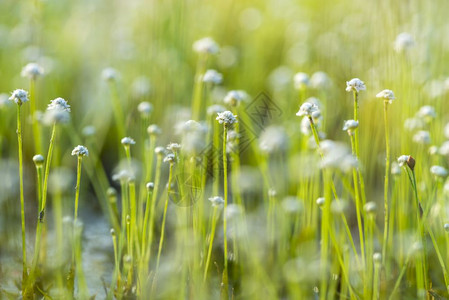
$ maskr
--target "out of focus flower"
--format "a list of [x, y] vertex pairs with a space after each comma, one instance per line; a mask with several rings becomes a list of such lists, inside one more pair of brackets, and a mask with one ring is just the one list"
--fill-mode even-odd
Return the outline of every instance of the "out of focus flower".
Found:
[[401, 53], [407, 51], [414, 46], [415, 43], [413, 38], [411, 34], [404, 32], [398, 35], [394, 43], [394, 48], [396, 52]]
[[211, 54], [213, 55], [218, 53], [220, 49], [218, 45], [213, 39], [209, 37], [206, 37], [201, 39], [194, 42], [193, 46], [193, 50], [198, 53], [203, 54]]
[[121, 139], [121, 144], [125, 146], [134, 145], [136, 143], [134, 139], [130, 137], [125, 137]]
[[431, 174], [435, 175], [436, 177], [445, 178], [449, 175], [449, 174], [448, 170], [441, 166], [440, 166], [434, 165], [436, 166], [432, 166], [430, 169]]
[[358, 78], [354, 78], [349, 81], [346, 82], [347, 88], [346, 86], [346, 91], [349, 92], [354, 91], [358, 93], [358, 92], [366, 90], [366, 87], [363, 81]]
[[295, 89], [301, 90], [302, 89], [307, 88], [309, 85], [309, 75], [305, 73], [301, 72], [294, 74], [293, 80]]
[[269, 126], [264, 130], [259, 139], [259, 146], [262, 152], [268, 153], [272, 153], [285, 152], [288, 148], [288, 137], [283, 127], [277, 126]]
[[226, 111], [226, 109], [225, 107], [221, 105], [215, 104], [216, 105], [212, 105], [207, 108], [207, 114], [212, 116], [213, 115], [217, 115], [219, 113]]
[[218, 115], [216, 119], [220, 124], [224, 124], [226, 126], [231, 125], [238, 122], [237, 121], [236, 117], [232, 112], [228, 111], [225, 111], [221, 113], [216, 114]]
[[310, 86], [315, 89], [319, 90], [323, 90], [327, 89], [331, 85], [331, 81], [329, 77], [326, 72], [321, 71], [320, 71], [313, 73], [313, 74], [310, 79]]
[[35, 80], [38, 77], [44, 74], [44, 70], [41, 66], [36, 63], [29, 63], [22, 69], [21, 74], [21, 76], [24, 77]]
[[29, 101], [28, 94], [28, 92], [22, 89], [18, 89], [14, 90], [9, 98], [9, 100], [14, 101], [16, 104], [21, 105], [24, 103]]
[[325, 140], [321, 142], [321, 149], [323, 153], [323, 157], [321, 161], [321, 167], [324, 168], [340, 169], [344, 172], [348, 172], [354, 168], [358, 167], [358, 162], [356, 158], [352, 154], [349, 148], [345, 144], [329, 140]]
[[85, 146], [79, 145], [72, 150], [71, 156], [88, 156], [89, 154], [88, 150]]
[[424, 130], [419, 130], [413, 137], [413, 141], [419, 144], [423, 144], [427, 145], [431, 143], [431, 139], [430, 134], [429, 132]]
[[115, 81], [119, 79], [119, 74], [117, 70], [113, 68], [109, 67], [104, 69], [103, 68], [102, 74], [102, 78], [105, 80], [110, 82]]
[[224, 103], [232, 107], [236, 107], [238, 106], [244, 101], [248, 98], [248, 94], [244, 91], [240, 90], [232, 90], [228, 92], [224, 99]]
[[394, 94], [393, 91], [386, 89], [377, 94], [376, 97], [379, 98], [383, 99], [383, 100], [387, 101], [391, 104], [392, 103], [394, 99], [396, 99]]
[[356, 128], [357, 129], [359, 125], [359, 122], [354, 120], [348, 120], [346, 121], [345, 122], [343, 128], [344, 131], [347, 131], [350, 136], [352, 136]]
[[166, 149], [174, 153], [175, 153], [181, 149], [181, 145], [177, 143], [171, 143], [167, 145]]
[[409, 131], [415, 131], [421, 129], [425, 127], [425, 124], [423, 120], [419, 118], [409, 118], [404, 121], [404, 128]]
[[122, 170], [112, 176], [112, 180], [114, 181], [127, 182], [134, 176], [127, 170]]
[[86, 126], [82, 129], [82, 135], [86, 137], [89, 137], [95, 135], [96, 131], [96, 128], [94, 126], [90, 125]]
[[133, 95], [137, 98], [143, 98], [149, 96], [152, 88], [150, 80], [145, 76], [140, 76], [135, 79], [132, 84], [132, 89]]
[[393, 162], [391, 166], [391, 174], [394, 175], [400, 175], [401, 171], [399, 164], [397, 162]]
[[210, 201], [211, 201], [213, 207], [217, 207], [221, 208], [223, 206], [224, 202], [223, 198], [218, 196], [214, 196], [216, 197], [211, 197], [207, 199]]
[[161, 130], [159, 126], [155, 124], [151, 124], [153, 125], [149, 125], [147, 129], [147, 133], [151, 136], [156, 136], [161, 134]]
[[223, 79], [223, 75], [215, 70], [214, 69], [210, 69], [206, 71], [202, 78], [202, 81], [206, 83], [219, 84], [221, 83]]
[[422, 106], [417, 113], [416, 116], [425, 120], [425, 121], [429, 121], [433, 119], [435, 119], [436, 115], [435, 109], [434, 107], [429, 105], [424, 105], [426, 106]]
[[318, 107], [314, 104], [307, 102], [306, 102], [302, 104], [299, 110], [296, 114], [297, 116], [304, 117], [302, 116], [314, 117], [312, 116], [315, 112], [315, 114], [320, 111], [319, 110]]
[[153, 110], [153, 106], [150, 102], [144, 101], [140, 103], [139, 104], [137, 108], [140, 114], [144, 117], [148, 117], [151, 113]]

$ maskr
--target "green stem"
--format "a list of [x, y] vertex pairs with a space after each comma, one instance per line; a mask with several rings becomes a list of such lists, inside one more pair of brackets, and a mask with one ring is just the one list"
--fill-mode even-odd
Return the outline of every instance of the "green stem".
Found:
[[224, 193], [224, 204], [223, 223], [224, 245], [224, 261], [223, 280], [222, 285], [223, 283], [223, 289], [225, 298], [227, 299], [228, 291], [228, 262], [227, 231], [227, 216], [226, 216], [228, 200], [228, 181], [227, 158], [227, 150], [226, 152], [227, 144], [227, 136], [228, 128], [226, 124], [224, 124], [223, 139], [223, 167], [224, 187], [223, 185]]
[[169, 177], [167, 189], [167, 196], [164, 208], [162, 224], [161, 231], [161, 235], [159, 245], [157, 260], [156, 269], [156, 273], [158, 269], [160, 261], [160, 257], [163, 245], [165, 233], [165, 229], [166, 219], [168, 204], [170, 196], [171, 189], [171, 185], [173, 173], [173, 168], [174, 164], [170, 162]]
[[43, 211], [45, 209], [47, 196], [48, 181], [50, 169], [53, 150], [54, 146], [54, 142], [56, 133], [56, 123], [53, 124], [53, 125], [47, 156], [45, 168], [44, 181], [43, 191], [42, 200], [42, 207]]
[[384, 116], [385, 130], [386, 152], [386, 165], [385, 170], [384, 193], [384, 233], [383, 238], [382, 259], [385, 264], [386, 257], [388, 236], [389, 218], [388, 192], [389, 185], [390, 165], [390, 143], [389, 134], [388, 113], [387, 115], [389, 102], [384, 100]]
[[77, 221], [78, 213], [79, 196], [80, 190], [81, 169], [82, 161], [82, 156], [80, 155], [78, 156], [77, 167], [77, 178], [76, 185], [75, 190], [76, 188], [75, 199], [74, 220], [75, 223]]
[[160, 181], [161, 173], [162, 155], [158, 155], [157, 160], [156, 167], [156, 171], [154, 185], [154, 190], [153, 190], [150, 214], [149, 219], [149, 228], [148, 233], [145, 232], [144, 234], [148, 234], [148, 248], [146, 253], [147, 257], [146, 260], [149, 261], [151, 257], [151, 247], [153, 239], [154, 233], [154, 222], [155, 210]]
[[213, 210], [212, 222], [211, 229], [209, 245], [207, 257], [204, 271], [203, 282], [206, 282], [207, 278], [207, 274], [211, 256], [216, 227], [216, 216], [218, 208], [215, 206]]

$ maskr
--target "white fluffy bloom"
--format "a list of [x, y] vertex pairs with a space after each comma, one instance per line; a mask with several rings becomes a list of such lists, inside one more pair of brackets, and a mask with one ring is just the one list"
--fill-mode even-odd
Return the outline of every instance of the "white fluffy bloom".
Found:
[[413, 141], [419, 144], [423, 144], [427, 145], [431, 143], [431, 139], [429, 131], [421, 130], [417, 132], [416, 132], [413, 137]]
[[350, 150], [345, 144], [329, 140], [325, 140], [321, 142], [321, 149], [323, 153], [323, 158], [321, 162], [321, 168], [336, 168], [341, 170], [344, 172], [348, 172], [354, 168], [356, 168], [358, 165], [357, 159], [352, 155]]
[[447, 123], [444, 128], [444, 135], [448, 140], [449, 138], [449, 123]]
[[432, 174], [438, 177], [444, 178], [448, 176], [449, 174], [448, 170], [441, 166], [440, 166], [435, 165], [430, 168], [431, 175]]
[[386, 89], [380, 92], [376, 95], [377, 98], [381, 98], [387, 101], [391, 104], [394, 99], [396, 99], [394, 94], [393, 91]]
[[164, 155], [166, 152], [165, 148], [160, 146], [159, 146], [154, 149], [156, 150], [154, 150], [157, 155]]
[[216, 54], [218, 53], [220, 49], [218, 45], [213, 39], [209, 37], [206, 37], [201, 39], [194, 42], [193, 46], [193, 50], [198, 53], [203, 54]]
[[288, 149], [288, 137], [283, 127], [277, 126], [268, 126], [262, 133], [259, 139], [259, 146], [261, 150], [266, 153], [272, 153], [283, 152]]
[[196, 155], [205, 149], [206, 145], [206, 134], [208, 130], [207, 125], [197, 122], [193, 120], [189, 120], [186, 122], [182, 122], [178, 127], [179, 131], [182, 135], [182, 139], [181, 143], [183, 152], [189, 155]]
[[130, 137], [125, 137], [121, 139], [121, 144], [125, 146], [134, 145], [136, 143], [134, 139]]
[[89, 154], [88, 150], [85, 146], [79, 145], [72, 150], [71, 155], [74, 156], [88, 156]]
[[42, 165], [44, 161], [44, 157], [40, 154], [36, 154], [38, 155], [34, 155], [33, 158], [33, 162], [38, 166], [42, 166]]
[[147, 133], [150, 135], [155, 135], [153, 136], [159, 135], [161, 134], [161, 130], [159, 126], [155, 124], [151, 124], [153, 125], [149, 125], [147, 129]]
[[153, 106], [150, 102], [144, 101], [140, 103], [139, 104], [137, 108], [139, 112], [140, 112], [142, 116], [149, 116], [153, 110]]
[[449, 156], [449, 141], [445, 141], [440, 147], [439, 150], [439, 154], [445, 156]]
[[354, 120], [349, 120], [345, 121], [345, 122], [342, 130], [347, 131], [349, 135], [352, 135], [355, 129], [357, 129], [359, 125], [359, 122]]
[[27, 77], [34, 80], [38, 77], [44, 74], [44, 71], [42, 67], [36, 63], [28, 63], [27, 65], [22, 68], [21, 75], [23, 77]]
[[174, 164], [176, 160], [176, 156], [172, 153], [168, 153], [170, 154], [167, 154], [163, 160], [165, 162], [167, 162], [171, 164]]
[[22, 89], [18, 89], [14, 90], [9, 98], [9, 100], [13, 101], [17, 104], [21, 105], [21, 104], [29, 101], [28, 94], [28, 92]]
[[223, 79], [223, 75], [215, 70], [214, 69], [210, 69], [206, 71], [202, 78], [202, 81], [206, 83], [220, 84], [221, 83]]
[[145, 76], [140, 76], [135, 79], [134, 80], [132, 84], [132, 89], [133, 95], [137, 98], [143, 98], [148, 96], [151, 92], [152, 88], [150, 80]]
[[435, 119], [436, 115], [435, 109], [434, 107], [429, 105], [425, 105], [420, 108], [416, 115], [418, 116], [416, 117], [423, 118], [424, 120], [428, 120]]
[[313, 117], [313, 113], [314, 114], [316, 115], [319, 111], [318, 106], [314, 104], [309, 102], [306, 102], [302, 104], [299, 110], [296, 114], [298, 116], [302, 117], [304, 116]]
[[119, 79], [119, 74], [117, 70], [113, 68], [109, 67], [104, 69], [103, 68], [102, 74], [102, 78], [107, 81], [115, 81]]
[[167, 145], [166, 149], [172, 152], [176, 152], [181, 149], [181, 145], [177, 143], [171, 143]]
[[112, 176], [112, 180], [115, 181], [126, 182], [132, 178], [133, 176], [129, 171], [125, 170], [122, 170]]
[[49, 105], [48, 104], [47, 110], [59, 110], [69, 112], [71, 111], [70, 106], [65, 99], [59, 97], [51, 101]]
[[207, 199], [210, 201], [211, 201], [213, 207], [217, 207], [221, 208], [224, 204], [224, 202], [223, 198], [219, 196], [214, 196], [216, 197], [211, 197]]
[[293, 78], [294, 86], [297, 89], [303, 89], [309, 86], [309, 75], [305, 73], [301, 72], [299, 72], [295, 74]]
[[425, 124], [423, 120], [419, 118], [409, 118], [404, 121], [404, 128], [409, 131], [415, 131], [421, 129], [425, 127]]
[[315, 89], [319, 90], [323, 90], [329, 88], [330, 84], [331, 86], [331, 81], [329, 77], [326, 72], [321, 71], [320, 71], [313, 73], [313, 74], [310, 79], [310, 86]]
[[248, 94], [244, 91], [240, 90], [232, 90], [228, 92], [223, 101], [224, 101], [224, 103], [233, 107], [239, 106], [240, 104], [248, 98]]
[[346, 82], [346, 91], [349, 92], [354, 91], [358, 93], [358, 92], [366, 90], [366, 87], [363, 81], [358, 78], [354, 78], [349, 81]]
[[48, 124], [49, 125], [56, 123], [66, 123], [70, 121], [70, 110], [71, 112], [70, 106], [65, 99], [61, 98], [57, 98], [53, 100], [51, 100], [51, 101], [47, 108], [47, 109], [43, 118], [44, 123]]
[[235, 115], [230, 111], [225, 111], [221, 113], [219, 113], [218, 112], [217, 117], [216, 119], [220, 124], [224, 124], [225, 126], [230, 125], [231, 125], [238, 122]]
[[401, 155], [397, 160], [399, 166], [402, 167], [406, 165], [408, 160], [410, 159], [410, 155]]
[[413, 38], [411, 34], [404, 32], [402, 33], [400, 33], [396, 38], [394, 44], [394, 48], [396, 52], [401, 53], [406, 51], [413, 47], [415, 43]]

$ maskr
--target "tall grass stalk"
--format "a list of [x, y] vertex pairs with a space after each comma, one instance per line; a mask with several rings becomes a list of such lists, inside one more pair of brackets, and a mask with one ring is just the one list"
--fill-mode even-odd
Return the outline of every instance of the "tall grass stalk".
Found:
[[387, 254], [388, 232], [389, 224], [389, 208], [388, 197], [390, 169], [390, 142], [389, 133], [388, 110], [389, 102], [384, 99], [384, 118], [385, 132], [386, 154], [386, 159], [384, 185], [384, 229], [382, 255], [383, 262], [385, 263], [386, 258]]

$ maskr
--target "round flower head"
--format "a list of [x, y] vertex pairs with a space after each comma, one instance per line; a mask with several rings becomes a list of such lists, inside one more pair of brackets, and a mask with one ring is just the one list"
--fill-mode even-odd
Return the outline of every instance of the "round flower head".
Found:
[[211, 201], [213, 207], [222, 207], [224, 203], [224, 201], [222, 197], [216, 196], [215, 197], [211, 197], [207, 200]]
[[105, 80], [110, 82], [118, 80], [119, 76], [119, 75], [118, 71], [113, 68], [109, 67], [104, 69], [103, 68], [102, 74], [102, 78]]
[[312, 88], [319, 90], [324, 90], [328, 88], [331, 84], [331, 82], [329, 77], [326, 72], [318, 71], [313, 74], [310, 79], [310, 84]]
[[431, 174], [435, 175], [436, 177], [445, 178], [449, 175], [449, 174], [448, 170], [441, 166], [440, 166], [434, 165], [436, 166], [432, 166], [430, 169]]
[[136, 143], [135, 140], [130, 137], [125, 137], [121, 139], [121, 141], [122, 145], [126, 146], [133, 145]]
[[71, 154], [74, 156], [88, 156], [89, 154], [88, 150], [85, 146], [79, 145], [73, 149], [73, 150]]
[[216, 119], [217, 120], [218, 120], [220, 124], [224, 124], [225, 126], [230, 125], [231, 125], [238, 122], [235, 115], [231, 112], [229, 111], [225, 111], [221, 113], [216, 114], [218, 115]]
[[259, 139], [259, 147], [261, 151], [268, 154], [273, 153], [285, 152], [288, 148], [288, 137], [283, 127], [277, 126], [268, 126], [262, 133]]
[[233, 107], [239, 106], [241, 102], [245, 100], [247, 96], [246, 92], [237, 90], [232, 90], [228, 92], [224, 99], [224, 103]]
[[206, 83], [219, 84], [221, 83], [223, 79], [223, 75], [215, 70], [214, 69], [210, 69], [206, 71], [202, 78], [202, 81]]
[[343, 128], [344, 131], [347, 131], [349, 135], [352, 135], [355, 129], [358, 128], [359, 124], [359, 122], [354, 120], [349, 120], [345, 121]]
[[211, 54], [213, 55], [218, 53], [220, 49], [218, 45], [213, 39], [209, 37], [206, 37], [201, 39], [194, 42], [193, 46], [193, 50], [198, 53], [201, 54]]
[[167, 163], [174, 164], [176, 160], [176, 159], [175, 155], [172, 153], [168, 153], [170, 154], [167, 154], [163, 160], [165, 162], [169, 162]]
[[44, 74], [44, 72], [43, 68], [36, 63], [29, 63], [22, 69], [21, 74], [22, 77], [27, 77], [34, 80], [38, 77]]
[[371, 201], [369, 202], [367, 202], [364, 206], [365, 213], [366, 212], [370, 214], [375, 213], [377, 209], [377, 206], [375, 202]]
[[380, 264], [382, 260], [382, 254], [378, 252], [377, 252], [373, 254], [373, 262], [377, 264]]
[[51, 101], [47, 108], [47, 111], [52, 110], [64, 111], [69, 112], [71, 111], [70, 106], [65, 99], [59, 97], [53, 100], [51, 100]]
[[320, 197], [316, 200], [316, 204], [320, 207], [321, 207], [323, 206], [325, 202], [325, 198], [324, 197]]
[[28, 94], [28, 92], [22, 89], [18, 89], [14, 90], [9, 98], [9, 100], [14, 101], [16, 104], [21, 105], [24, 103], [29, 101]]
[[429, 121], [436, 118], [436, 114], [435, 109], [434, 107], [429, 105], [424, 105], [426, 106], [422, 106], [417, 113], [416, 116], [425, 120], [425, 121]]
[[386, 89], [380, 92], [376, 95], [377, 98], [381, 98], [390, 103], [390, 104], [396, 99], [394, 94], [393, 91]]
[[152, 182], [148, 182], [146, 185], [147, 190], [149, 191], [153, 191], [154, 189], [154, 183]]
[[307, 102], [306, 102], [302, 104], [299, 110], [296, 114], [297, 116], [302, 117], [304, 116], [313, 117], [313, 114], [317, 115], [315, 114], [318, 112], [319, 112], [318, 106], [314, 104]]
[[346, 86], [346, 91], [349, 92], [354, 91], [358, 93], [358, 92], [366, 90], [366, 87], [363, 81], [358, 78], [354, 78], [349, 81], [346, 82], [347, 88]]
[[154, 150], [157, 155], [161, 155], [161, 156], [165, 154], [166, 151], [165, 151], [164, 147], [161, 147], [159, 146], [154, 149], [156, 150]]
[[431, 143], [431, 139], [430, 134], [429, 132], [424, 130], [419, 130], [413, 137], [413, 141], [419, 144], [423, 144], [427, 145]]
[[439, 150], [439, 154], [445, 156], [449, 156], [449, 141], [444, 142], [440, 147]]
[[44, 157], [42, 155], [38, 154], [34, 156], [33, 157], [33, 161], [36, 165], [37, 166], [42, 166], [44, 162]]
[[150, 135], [156, 136], [161, 134], [161, 130], [159, 126], [155, 124], [151, 124], [153, 125], [149, 125], [147, 129], [147, 133]]
[[401, 53], [402, 53], [408, 50], [413, 47], [415, 43], [413, 38], [411, 34], [404, 32], [398, 35], [394, 43], [394, 48], [396, 52]]
[[176, 152], [180, 150], [181, 149], [181, 145], [177, 143], [171, 143], [167, 145], [166, 149], [170, 151], [175, 153]]
[[146, 101], [140, 102], [137, 108], [141, 115], [144, 116], [148, 117], [151, 113], [153, 110], [153, 105], [150, 103]]
[[212, 105], [207, 108], [207, 114], [210, 115], [215, 115], [222, 112], [226, 111], [226, 109], [225, 107], [221, 105], [215, 104], [216, 105]]
[[301, 72], [299, 72], [294, 75], [293, 80], [295, 89], [299, 89], [298, 90], [308, 87], [309, 83], [309, 75], [305, 73]]
[[406, 165], [411, 157], [410, 155], [401, 155], [397, 160], [398, 163], [400, 167], [402, 167]]
[[444, 226], [444, 230], [447, 232], [449, 232], [449, 223], [445, 223]]
[[85, 126], [82, 130], [82, 135], [86, 137], [90, 137], [95, 135], [96, 133], [96, 129], [94, 126], [90, 125], [87, 125], [89, 126]]

